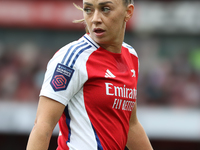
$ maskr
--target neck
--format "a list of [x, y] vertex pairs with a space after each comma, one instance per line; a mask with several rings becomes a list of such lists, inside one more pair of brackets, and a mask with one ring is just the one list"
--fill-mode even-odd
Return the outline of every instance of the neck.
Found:
[[122, 42], [121, 42], [117, 44], [99, 44], [101, 47], [110, 52], [117, 53], [121, 53]]

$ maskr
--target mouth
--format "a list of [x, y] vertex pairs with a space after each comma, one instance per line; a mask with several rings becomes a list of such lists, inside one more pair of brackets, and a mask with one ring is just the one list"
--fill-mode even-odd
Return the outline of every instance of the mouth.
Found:
[[100, 28], [94, 28], [93, 31], [94, 32], [97, 34], [101, 34], [102, 33], [106, 31]]

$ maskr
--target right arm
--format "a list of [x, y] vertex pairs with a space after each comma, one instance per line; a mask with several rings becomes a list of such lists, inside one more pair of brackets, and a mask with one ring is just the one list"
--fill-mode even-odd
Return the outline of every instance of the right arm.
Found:
[[46, 97], [42, 96], [41, 95], [38, 106], [37, 113], [34, 126], [30, 134], [27, 146], [27, 150], [47, 150], [49, 146], [50, 138], [51, 140], [52, 133], [64, 110], [66, 106], [56, 101]]

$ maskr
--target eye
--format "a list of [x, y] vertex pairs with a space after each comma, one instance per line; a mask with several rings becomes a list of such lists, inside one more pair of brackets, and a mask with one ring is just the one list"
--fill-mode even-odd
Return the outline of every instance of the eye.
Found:
[[105, 13], [108, 13], [110, 10], [110, 8], [108, 7], [102, 7], [102, 11]]
[[84, 13], [85, 11], [88, 15], [89, 14], [92, 12], [91, 8], [84, 8]]

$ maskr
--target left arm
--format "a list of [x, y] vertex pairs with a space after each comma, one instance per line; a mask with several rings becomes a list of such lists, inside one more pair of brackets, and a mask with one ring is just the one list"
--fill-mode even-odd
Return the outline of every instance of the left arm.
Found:
[[136, 110], [137, 108], [136, 103], [134, 107], [135, 108], [133, 108], [129, 124], [129, 130], [128, 137], [127, 146], [129, 150], [153, 150], [153, 149], [149, 140], [142, 126], [138, 120], [136, 114]]

